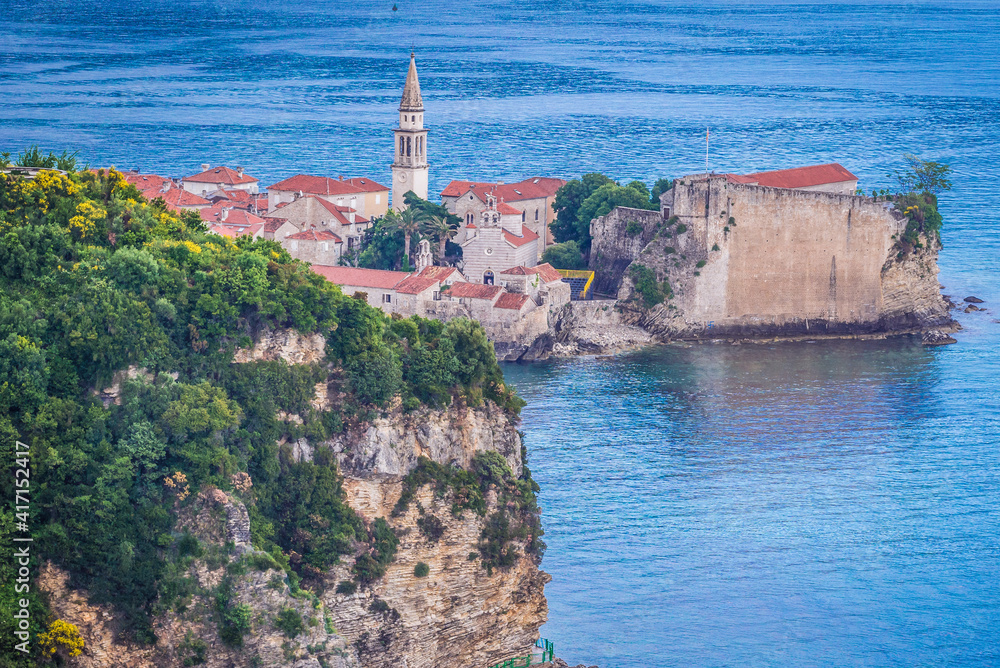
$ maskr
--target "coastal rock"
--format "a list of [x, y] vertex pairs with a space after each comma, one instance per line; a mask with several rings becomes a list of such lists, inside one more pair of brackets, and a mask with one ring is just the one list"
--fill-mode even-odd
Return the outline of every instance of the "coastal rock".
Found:
[[945, 345], [957, 343], [957, 340], [940, 330], [929, 330], [922, 335], [922, 344], [929, 346]]
[[979, 304], [984, 303], [984, 300], [974, 296], [967, 296], [963, 301], [967, 303], [974, 304]]
[[326, 442], [336, 452], [341, 472], [350, 477], [386, 479], [403, 477], [415, 467], [420, 455], [441, 463], [468, 468], [476, 452], [491, 450], [498, 452], [506, 459], [515, 475], [521, 475], [521, 439], [511, 419], [497, 404], [488, 401], [476, 409], [457, 401], [446, 410], [420, 409], [406, 414], [398, 407], [392, 412], [367, 423], [356, 425]]
[[325, 359], [325, 338], [319, 334], [301, 334], [294, 330], [288, 329], [282, 330], [271, 330], [261, 333], [252, 348], [240, 348], [236, 350], [233, 361], [237, 363], [245, 363], [255, 361], [270, 361], [281, 359], [290, 364], [308, 364]]
[[986, 310], [985, 309], [981, 309], [977, 307], [974, 305], [970, 304], [964, 309], [964, 313], [968, 313], [975, 312], [982, 310]]
[[653, 343], [655, 339], [651, 333], [629, 321], [624, 313], [618, 308], [615, 300], [572, 301], [564, 310], [556, 325], [554, 335], [548, 346], [552, 355], [562, 356], [575, 355], [603, 355], [631, 350]]
[[[478, 555], [476, 547], [486, 519], [468, 510], [457, 517], [452, 514], [450, 502], [436, 497], [431, 486], [422, 487], [404, 515], [393, 518], [390, 513], [399, 496], [399, 484], [364, 481], [370, 488], [380, 488], [383, 493], [376, 499], [368, 496], [365, 515], [385, 517], [401, 539], [396, 557], [383, 578], [351, 595], [334, 593], [337, 581], [351, 579], [349, 562], [330, 571], [323, 601], [335, 627], [357, 647], [364, 668], [436, 668], [442, 666], [488, 666], [504, 659], [529, 653], [547, 616], [547, 604], [542, 590], [551, 577], [539, 570], [535, 558], [525, 555], [523, 540], [515, 542], [520, 556], [513, 566], [489, 574], [478, 559], [470, 560], [470, 553]], [[419, 508], [445, 522], [444, 535], [434, 544], [418, 530]], [[429, 565], [429, 576], [416, 577], [413, 570], [420, 561]], [[495, 500], [491, 499], [487, 517], [495, 508]]]

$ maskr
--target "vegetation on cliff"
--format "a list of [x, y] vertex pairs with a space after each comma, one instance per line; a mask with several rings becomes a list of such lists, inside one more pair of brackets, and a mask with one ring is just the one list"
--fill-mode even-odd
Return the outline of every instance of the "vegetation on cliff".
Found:
[[593, 218], [605, 215], [618, 206], [642, 209], [655, 210], [660, 208], [659, 196], [670, 187], [669, 179], [658, 179], [651, 191], [642, 181], [633, 181], [623, 186], [601, 173], [587, 173], [580, 179], [570, 180], [557, 191], [553, 205], [558, 219], [550, 226], [557, 242], [575, 241], [583, 252], [589, 252], [591, 243], [590, 224]]
[[[477, 323], [393, 319], [340, 291], [272, 242], [208, 235], [197, 216], [173, 214], [160, 200], [146, 201], [117, 171], [75, 171], [71, 156], [57, 163], [68, 172], [42, 171], [32, 178], [0, 173], [0, 445], [10, 468], [17, 439], [30, 445], [33, 566], [50, 559], [72, 573], [73, 585], [87, 588], [94, 602], [115, 605], [126, 635], [137, 642], [153, 641], [150, 616], [178, 582], [169, 577], [167, 556], [186, 548], [174, 527], [175, 511], [215, 487], [248, 504], [254, 544], [289, 571], [293, 584], [361, 546], [376, 564], [391, 558], [391, 541], [381, 526], [367, 527], [347, 505], [333, 455], [318, 444], [401, 395], [405, 407], [449, 404], [456, 396], [473, 405], [489, 397], [513, 412], [523, 403], [504, 383], [490, 343]], [[249, 346], [260, 331], [282, 328], [327, 336], [329, 359], [341, 365], [345, 398], [334, 410], [312, 406], [315, 383], [326, 381], [328, 370], [318, 364], [290, 366], [280, 361], [232, 364], [235, 348]], [[35, 591], [17, 595], [11, 570], [0, 583], [0, 606], [9, 611], [19, 597], [30, 597], [34, 637], [48, 627], [44, 602]], [[42, 655], [25, 658], [13, 650], [14, 631], [5, 615], [1, 656], [6, 665], [35, 665]], [[0, 511], [3, 569], [12, 563], [9, 546], [16, 527], [12, 505]], [[312, 461], [296, 461], [286, 443], [305, 438], [316, 446]], [[7, 505], [14, 498], [12, 473], [0, 484]], [[226, 605], [227, 624], [239, 627], [239, 615]], [[99, 391], [113, 383], [117, 390], [103, 402]]]
[[907, 218], [906, 230], [897, 238], [897, 256], [901, 257], [915, 250], [922, 248], [921, 237], [940, 246], [940, 231], [944, 221], [938, 210], [938, 195], [952, 188], [951, 176], [952, 168], [944, 163], [922, 160], [913, 154], [905, 154], [904, 159], [907, 164], [906, 168], [894, 171], [888, 175], [896, 181], [896, 189], [873, 190], [872, 197], [892, 201], [897, 209]]

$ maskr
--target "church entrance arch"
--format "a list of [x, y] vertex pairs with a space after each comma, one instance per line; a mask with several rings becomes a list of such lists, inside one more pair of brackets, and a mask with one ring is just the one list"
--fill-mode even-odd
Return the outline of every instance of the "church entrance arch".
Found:
[[485, 270], [483, 277], [483, 283], [486, 285], [494, 285], [494, 272], [490, 270]]

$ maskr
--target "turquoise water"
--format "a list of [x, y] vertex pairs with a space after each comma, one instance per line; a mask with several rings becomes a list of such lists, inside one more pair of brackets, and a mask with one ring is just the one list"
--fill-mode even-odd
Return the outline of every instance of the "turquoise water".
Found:
[[338, 3], [139, 0], [128, 2], [2, 0], [0, 15], [0, 148], [15, 151], [32, 142], [51, 150], [77, 150], [90, 162], [176, 175], [194, 173], [202, 162], [240, 164], [267, 184], [297, 172], [367, 176], [388, 182], [392, 129], [410, 47], [417, 51], [428, 126], [432, 192], [454, 178], [515, 180], [535, 174], [573, 176], [595, 169], [629, 181], [704, 170], [704, 129], [712, 127], [711, 168], [745, 172], [838, 160], [860, 176], [865, 188], [883, 187], [905, 151], [954, 166], [955, 190], [941, 199], [946, 222], [940, 277], [948, 295], [986, 298], [990, 313], [962, 314], [958, 345], [929, 351], [908, 340], [652, 349], [627, 356], [507, 367], [505, 372], [529, 401], [523, 424], [545, 511], [550, 622], [542, 629], [565, 659], [608, 667], [693, 665], [1000, 665], [999, 323], [1000, 8], [995, 2], [505, 2], [451, 3], [420, 1]]

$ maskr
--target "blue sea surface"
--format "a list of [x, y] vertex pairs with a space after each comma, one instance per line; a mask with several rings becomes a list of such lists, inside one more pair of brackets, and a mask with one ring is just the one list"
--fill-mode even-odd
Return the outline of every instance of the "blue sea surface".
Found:
[[368, 176], [388, 184], [396, 112], [410, 49], [416, 50], [425, 103], [432, 193], [454, 178], [515, 180], [536, 175], [573, 177], [592, 170], [646, 182], [705, 169], [705, 128], [711, 128], [710, 169], [743, 172], [836, 161], [858, 174], [865, 189], [885, 187], [907, 152], [953, 165], [955, 188], [940, 199], [945, 222], [940, 279], [949, 295], [983, 297], [987, 312], [956, 315], [964, 327], [955, 346], [927, 349], [910, 339], [746, 345], [666, 346], [608, 359], [581, 359], [505, 367], [505, 373], [530, 403], [522, 415], [533, 473], [542, 486], [550, 620], [542, 629], [564, 659], [608, 668], [678, 666], [1000, 666], [1000, 160], [1000, 3], [991, 2], [684, 2], [538, 1], [454, 3], [408, 0], [369, 2], [179, 0], [0, 0], [0, 150], [78, 150], [84, 161], [179, 176], [194, 173], [202, 162], [242, 165], [265, 185], [298, 172]]

